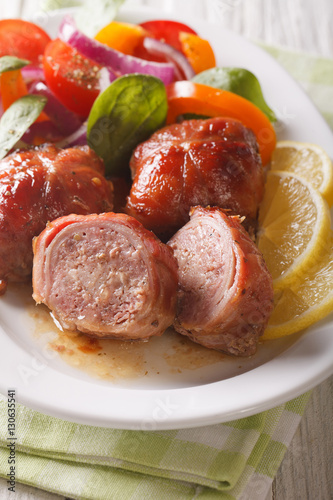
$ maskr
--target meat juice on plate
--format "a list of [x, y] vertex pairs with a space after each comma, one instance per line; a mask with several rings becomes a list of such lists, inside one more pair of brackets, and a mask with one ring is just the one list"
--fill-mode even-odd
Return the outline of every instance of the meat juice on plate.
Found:
[[238, 358], [229, 356], [217, 351], [203, 347], [178, 334], [171, 327], [160, 337], [153, 337], [147, 342], [137, 341], [137, 342], [95, 339], [77, 332], [63, 331], [57, 327], [48, 309], [43, 305], [36, 305], [31, 296], [31, 285], [10, 284], [7, 292], [0, 302], [0, 310], [10, 304], [18, 323], [12, 321], [4, 325], [7, 329], [11, 327], [13, 339], [24, 345], [26, 350], [46, 365], [60, 371], [70, 371], [71, 376], [93, 381], [97, 383], [141, 388], [164, 387], [184, 387], [209, 383], [239, 375], [260, 365], [286, 349], [298, 339], [291, 336], [283, 341], [259, 342], [256, 355], [248, 358]]
[[46, 348], [53, 358], [52, 353], [57, 353], [56, 359], [60, 358], [63, 363], [73, 368], [72, 375], [80, 376], [86, 374], [92, 380], [120, 385], [127, 384], [142, 387], [150, 387], [154, 385], [181, 387], [189, 385], [208, 383], [236, 376], [258, 366], [282, 352], [295, 342], [298, 336], [281, 341], [259, 342], [258, 349], [256, 355], [249, 358], [239, 358], [228, 356], [220, 352], [205, 348], [176, 333], [171, 327], [160, 337], [153, 337], [147, 342], [124, 342], [116, 340], [100, 340], [75, 332], [65, 332], [57, 328], [47, 308], [42, 305], [35, 306], [28, 293], [25, 293], [25, 300], [30, 303], [26, 307], [27, 313], [32, 323], [30, 334], [35, 342], [45, 342], [45, 337], [50, 338]]
[[36, 306], [29, 296], [30, 288], [23, 293], [27, 302], [26, 308], [33, 321], [32, 335], [38, 339], [47, 334], [51, 334], [53, 339], [48, 342], [48, 349], [57, 352], [62, 359], [71, 366], [84, 371], [97, 378], [113, 380], [142, 377], [149, 375], [162, 375], [163, 373], [178, 374], [185, 370], [192, 370], [223, 361], [225, 355], [219, 352], [207, 349], [190, 341], [178, 334], [170, 328], [160, 337], [155, 337], [147, 341], [122, 341], [114, 339], [97, 339], [78, 332], [64, 331], [57, 326], [49, 310], [43, 305]]

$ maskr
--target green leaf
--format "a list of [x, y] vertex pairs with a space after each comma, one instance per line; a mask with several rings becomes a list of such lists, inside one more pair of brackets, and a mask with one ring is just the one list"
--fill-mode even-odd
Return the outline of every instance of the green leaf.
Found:
[[20, 59], [14, 56], [4, 56], [0, 58], [0, 74], [4, 73], [5, 72], [17, 70], [22, 68], [30, 64], [30, 61], [22, 59]]
[[50, 10], [54, 10], [64, 8], [75, 7], [80, 6], [84, 3], [83, 2], [82, 0], [41, 0], [41, 1], [40, 5], [42, 10], [46, 11]]
[[124, 0], [41, 0], [41, 8], [45, 11], [53, 10], [71, 7], [78, 7], [74, 13], [74, 17], [78, 27], [82, 32], [91, 37], [93, 37], [98, 31], [115, 18], [120, 7], [124, 2]]
[[46, 104], [47, 100], [44, 96], [30, 95], [26, 95], [13, 103], [6, 111], [3, 115], [0, 121], [0, 159], [4, 158], [9, 151], [14, 147], [16, 143], [23, 135], [26, 131], [38, 117]]
[[87, 133], [87, 142], [104, 161], [107, 175], [119, 175], [128, 176], [129, 172], [128, 164], [134, 148], [141, 142], [149, 138], [152, 133], [165, 124], [167, 112], [167, 99], [165, 87], [162, 81], [156, 77], [136, 73], [123, 76], [114, 81], [104, 92], [100, 94], [94, 103], [88, 118]]
[[228, 67], [224, 68], [212, 68], [196, 75], [191, 81], [207, 85], [224, 90], [230, 91], [247, 99], [255, 105], [273, 122], [277, 120], [275, 113], [267, 104], [264, 98], [259, 81], [253, 73], [243, 68], [237, 68]]
[[78, 9], [74, 16], [76, 22], [79, 29], [88, 36], [92, 37], [96, 35], [98, 31], [115, 18], [120, 7], [124, 2], [124, 0], [85, 0], [82, 8]]

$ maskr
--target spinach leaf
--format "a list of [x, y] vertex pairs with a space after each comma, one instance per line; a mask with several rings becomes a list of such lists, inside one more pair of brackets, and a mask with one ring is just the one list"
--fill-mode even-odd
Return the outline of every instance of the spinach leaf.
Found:
[[14, 56], [4, 56], [0, 58], [0, 74], [6, 72], [20, 69], [30, 64], [30, 61], [22, 59], [20, 59]]
[[87, 142], [104, 161], [107, 175], [119, 175], [128, 176], [129, 172], [128, 164], [133, 150], [139, 143], [149, 138], [154, 131], [164, 125], [167, 113], [167, 99], [165, 87], [161, 80], [152, 76], [135, 73], [123, 76], [114, 81], [106, 90], [100, 94], [94, 103], [88, 118], [87, 133]]
[[267, 104], [264, 98], [259, 81], [253, 73], [245, 69], [241, 68], [225, 67], [226, 68], [221, 67], [219, 68], [214, 68], [204, 71], [193, 77], [192, 81], [232, 92], [245, 98], [258, 107], [268, 118], [272, 122], [276, 121], [276, 116], [274, 112]]
[[6, 111], [1, 118], [0, 123], [0, 159], [4, 158], [9, 151], [14, 147], [16, 143], [23, 135], [26, 131], [39, 116], [47, 101], [47, 100], [44, 96], [34, 95], [27, 95], [15, 101]]

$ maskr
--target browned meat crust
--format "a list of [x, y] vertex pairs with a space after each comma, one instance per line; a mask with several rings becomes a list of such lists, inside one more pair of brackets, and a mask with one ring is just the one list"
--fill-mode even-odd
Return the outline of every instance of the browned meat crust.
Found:
[[247, 227], [255, 225], [258, 207], [263, 195], [264, 181], [263, 171], [257, 143], [253, 132], [242, 125], [240, 121], [219, 117], [205, 120], [192, 120], [168, 126], [154, 133], [151, 138], [137, 147], [132, 156], [131, 165], [133, 183], [125, 211], [135, 217], [147, 227], [163, 238], [173, 234], [189, 220], [189, 211], [191, 206], [217, 206], [230, 210], [232, 214], [245, 216]]
[[91, 149], [87, 146], [62, 150], [50, 145], [24, 151], [14, 153], [0, 162], [0, 279], [7, 281], [19, 281], [26, 280], [31, 274], [33, 254], [32, 249], [32, 239], [43, 230], [47, 222], [64, 215], [72, 213], [83, 214], [104, 212], [112, 210], [113, 206], [112, 186], [104, 177], [104, 164]]

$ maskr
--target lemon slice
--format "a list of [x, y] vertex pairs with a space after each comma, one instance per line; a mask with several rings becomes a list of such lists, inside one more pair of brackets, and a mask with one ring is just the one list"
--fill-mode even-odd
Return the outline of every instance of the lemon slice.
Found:
[[317, 256], [317, 260], [307, 272], [298, 282], [294, 282], [291, 286], [275, 291], [274, 301], [275, 307], [263, 336], [263, 339], [272, 339], [292, 334], [305, 328], [320, 320], [333, 311], [333, 235], [331, 234], [326, 246], [321, 249]]
[[324, 150], [317, 145], [292, 141], [279, 141], [272, 156], [271, 165], [271, 170], [285, 171], [298, 174], [307, 180], [322, 194], [331, 207], [333, 203], [333, 168], [331, 160]]
[[295, 174], [278, 171], [268, 172], [264, 198], [259, 211], [259, 227], [257, 244], [264, 257], [268, 268], [272, 275], [275, 289], [283, 287], [298, 279], [313, 264], [320, 249], [326, 247], [330, 232], [330, 213], [327, 203], [316, 189], [303, 178]]

